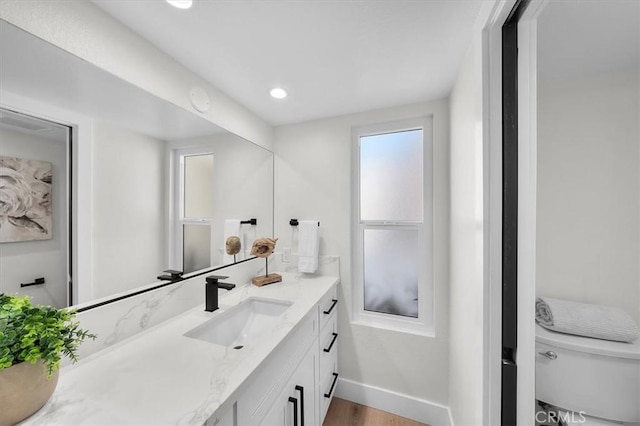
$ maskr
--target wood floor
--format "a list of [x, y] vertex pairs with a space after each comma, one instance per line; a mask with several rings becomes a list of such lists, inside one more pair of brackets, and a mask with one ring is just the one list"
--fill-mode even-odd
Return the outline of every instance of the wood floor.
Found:
[[323, 426], [422, 426], [428, 426], [403, 417], [398, 416], [369, 407], [334, 397], [329, 407]]

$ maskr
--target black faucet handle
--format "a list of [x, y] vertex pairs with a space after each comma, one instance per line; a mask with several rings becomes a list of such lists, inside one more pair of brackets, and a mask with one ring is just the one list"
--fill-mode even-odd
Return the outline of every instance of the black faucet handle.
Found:
[[207, 276], [205, 279], [207, 283], [218, 283], [218, 280], [229, 278], [228, 276], [210, 275], [211, 276]]
[[229, 291], [236, 287], [236, 285], [231, 283], [228, 283], [218, 282], [218, 288], [224, 289]]

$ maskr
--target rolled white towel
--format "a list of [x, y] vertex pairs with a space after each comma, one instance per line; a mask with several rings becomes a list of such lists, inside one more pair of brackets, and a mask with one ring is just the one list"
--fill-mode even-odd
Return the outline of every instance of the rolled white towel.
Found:
[[566, 300], [544, 297], [537, 297], [536, 302], [536, 321], [542, 326], [553, 331], [608, 340], [624, 342], [631, 342], [637, 339], [640, 335], [637, 325], [631, 316], [622, 309], [608, 306], [580, 303]]

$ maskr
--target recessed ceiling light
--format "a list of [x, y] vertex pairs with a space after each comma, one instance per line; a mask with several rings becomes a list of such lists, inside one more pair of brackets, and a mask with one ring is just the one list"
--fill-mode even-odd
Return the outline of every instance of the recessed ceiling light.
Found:
[[188, 9], [192, 6], [193, 0], [166, 0], [169, 4], [177, 8], [182, 9]]
[[287, 96], [287, 92], [284, 89], [280, 88], [273, 88], [272, 90], [271, 88], [270, 94], [273, 98], [280, 99], [282, 99], [286, 97]]

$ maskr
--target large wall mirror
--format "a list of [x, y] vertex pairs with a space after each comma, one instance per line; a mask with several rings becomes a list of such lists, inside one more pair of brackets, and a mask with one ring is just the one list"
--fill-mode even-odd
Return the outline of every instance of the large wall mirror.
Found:
[[[157, 283], [164, 270], [171, 269], [193, 274], [250, 258], [250, 245], [256, 237], [273, 235], [273, 153], [223, 129], [196, 114], [163, 100], [0, 19], [0, 215], [0, 292], [29, 294], [35, 302], [61, 306], [105, 300]], [[242, 250], [234, 256], [225, 255], [226, 236], [237, 234], [241, 240]], [[37, 278], [45, 278], [45, 284], [38, 284]]]

